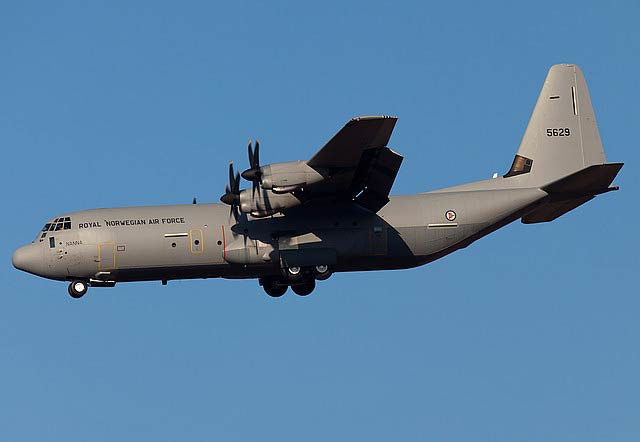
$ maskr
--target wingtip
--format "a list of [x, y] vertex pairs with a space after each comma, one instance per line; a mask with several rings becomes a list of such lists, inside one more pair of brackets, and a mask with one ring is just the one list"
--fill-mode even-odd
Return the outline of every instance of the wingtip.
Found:
[[379, 115], [366, 115], [364, 116], [358, 116], [351, 119], [350, 121], [359, 121], [368, 120], [387, 119], [397, 119], [399, 118], [395, 116]]

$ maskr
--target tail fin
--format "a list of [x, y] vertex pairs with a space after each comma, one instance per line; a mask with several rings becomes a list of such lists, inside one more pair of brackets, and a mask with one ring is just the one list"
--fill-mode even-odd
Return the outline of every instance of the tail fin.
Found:
[[546, 78], [513, 164], [505, 178], [522, 174], [518, 180], [521, 184], [539, 188], [590, 166], [605, 163], [605, 156], [587, 86], [583, 74], [578, 66], [569, 64], [559, 64], [551, 67]]

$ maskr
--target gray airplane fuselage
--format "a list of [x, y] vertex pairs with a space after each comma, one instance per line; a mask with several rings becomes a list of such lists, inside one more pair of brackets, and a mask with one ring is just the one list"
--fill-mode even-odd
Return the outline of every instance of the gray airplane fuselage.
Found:
[[81, 279], [113, 282], [225, 277], [232, 278], [252, 278], [280, 274], [281, 255], [301, 253], [308, 257], [316, 253], [329, 257], [319, 261], [332, 264], [334, 272], [410, 268], [429, 262], [464, 246], [503, 225], [516, 219], [547, 195], [538, 188], [505, 189], [499, 188], [492, 190], [463, 190], [447, 189], [421, 194], [390, 197], [389, 203], [376, 214], [349, 204], [318, 208], [317, 213], [290, 211], [287, 215], [256, 219], [250, 217], [237, 220], [230, 216], [228, 206], [218, 203], [86, 210], [67, 214], [71, 221], [71, 229], [51, 232], [22, 249], [31, 266], [27, 271], [50, 279], [61, 280]]

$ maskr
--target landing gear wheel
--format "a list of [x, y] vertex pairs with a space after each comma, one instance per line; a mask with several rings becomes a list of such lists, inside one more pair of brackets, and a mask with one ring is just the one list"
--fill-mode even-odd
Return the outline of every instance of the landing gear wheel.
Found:
[[264, 290], [269, 296], [274, 297], [280, 297], [284, 295], [288, 289], [288, 285], [282, 285], [276, 284], [274, 279], [266, 279], [261, 281]]
[[302, 284], [294, 285], [293, 284], [292, 289], [297, 295], [302, 296], [306, 296], [312, 293], [315, 288], [316, 282], [315, 284], [315, 279], [307, 279], [309, 280], [305, 280]]
[[324, 265], [317, 265], [313, 267], [313, 273], [316, 280], [325, 280], [329, 278], [332, 274], [331, 268], [327, 265], [322, 264]]
[[285, 277], [288, 281], [293, 281], [291, 282], [299, 281], [304, 275], [302, 267], [298, 266], [290, 266], [292, 267], [287, 267], [282, 270], [282, 272]]
[[84, 281], [78, 280], [74, 280], [69, 284], [68, 288], [68, 292], [71, 297], [78, 299], [85, 295], [88, 289], [88, 284]]

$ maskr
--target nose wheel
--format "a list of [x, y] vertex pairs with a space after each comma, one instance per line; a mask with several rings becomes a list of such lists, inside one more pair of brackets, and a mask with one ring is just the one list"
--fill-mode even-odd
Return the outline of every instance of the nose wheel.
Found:
[[78, 299], [85, 295], [88, 290], [88, 284], [84, 281], [79, 280], [75, 280], [70, 283], [68, 287], [68, 291], [69, 295], [73, 298]]

